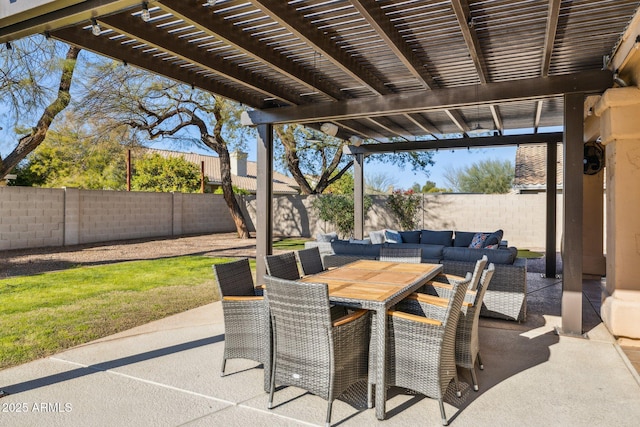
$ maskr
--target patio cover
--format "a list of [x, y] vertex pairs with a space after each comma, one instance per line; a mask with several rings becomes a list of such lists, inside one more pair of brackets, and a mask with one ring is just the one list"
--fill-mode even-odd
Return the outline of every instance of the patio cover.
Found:
[[[638, 45], [638, 0], [458, 0], [442, 1], [410, 0], [143, 0], [19, 0], [0, 3], [0, 44], [36, 33], [40, 33], [243, 103], [253, 109], [246, 122], [258, 126], [259, 199], [258, 238], [258, 278], [265, 272], [261, 256], [271, 253], [271, 196], [273, 123], [300, 123], [320, 129], [323, 124], [335, 125], [336, 136], [347, 139], [353, 135], [371, 142], [354, 150], [357, 194], [361, 194], [363, 157], [376, 145], [388, 144], [382, 150], [415, 149], [541, 142], [552, 144], [564, 142], [565, 178], [565, 290], [581, 290], [582, 221], [575, 219], [582, 216], [582, 147], [586, 128], [590, 128], [589, 95], [598, 95], [614, 85], [636, 84], [637, 58], [631, 60]], [[539, 133], [555, 126], [564, 126], [564, 134]], [[550, 200], [548, 223], [555, 219], [555, 203]], [[355, 228], [362, 233], [362, 217]], [[567, 329], [577, 331], [576, 321]], [[546, 174], [555, 181], [555, 172]]]

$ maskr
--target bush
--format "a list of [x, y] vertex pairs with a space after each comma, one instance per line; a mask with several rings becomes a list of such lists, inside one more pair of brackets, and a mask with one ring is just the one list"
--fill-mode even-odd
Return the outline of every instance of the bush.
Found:
[[[354, 227], [354, 201], [352, 196], [333, 194], [327, 194], [316, 197], [312, 202], [312, 206], [317, 212], [320, 219], [331, 223], [336, 227], [338, 233], [343, 237], [352, 236]], [[363, 202], [365, 218], [372, 205], [372, 201], [370, 197], [365, 196]]]
[[421, 204], [421, 197], [412, 190], [402, 191], [404, 190], [395, 190], [388, 198], [386, 203], [393, 215], [397, 220], [403, 230], [412, 230], [416, 228], [418, 222], [416, 217]]

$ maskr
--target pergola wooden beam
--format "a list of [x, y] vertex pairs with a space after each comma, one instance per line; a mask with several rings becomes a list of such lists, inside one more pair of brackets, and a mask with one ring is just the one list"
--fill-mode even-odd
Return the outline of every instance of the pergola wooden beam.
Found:
[[293, 123], [320, 122], [353, 118], [360, 118], [446, 109], [490, 103], [510, 102], [553, 97], [571, 93], [601, 93], [613, 86], [613, 73], [608, 70], [600, 70], [565, 75], [526, 79], [484, 84], [473, 87], [468, 86], [381, 96], [300, 106], [261, 110], [249, 112], [244, 121], [246, 125], [255, 125], [263, 123]]

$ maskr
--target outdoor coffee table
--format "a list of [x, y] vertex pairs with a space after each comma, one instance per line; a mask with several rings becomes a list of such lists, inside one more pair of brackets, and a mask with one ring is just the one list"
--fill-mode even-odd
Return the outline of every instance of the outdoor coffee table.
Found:
[[336, 304], [359, 309], [361, 308], [376, 311], [377, 329], [377, 335], [374, 340], [377, 350], [376, 395], [375, 399], [376, 413], [377, 418], [381, 420], [385, 418], [386, 392], [386, 311], [426, 283], [442, 271], [442, 264], [414, 264], [367, 260], [360, 260], [335, 269], [329, 270], [313, 275], [306, 276], [300, 280], [307, 282], [327, 283], [330, 301]]

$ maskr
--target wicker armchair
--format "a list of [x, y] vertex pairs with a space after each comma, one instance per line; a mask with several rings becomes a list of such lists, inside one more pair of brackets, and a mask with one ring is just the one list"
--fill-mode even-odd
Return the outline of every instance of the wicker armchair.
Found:
[[401, 248], [381, 247], [380, 250], [379, 260], [382, 261], [398, 262], [409, 263], [421, 263], [422, 257], [422, 248]]
[[255, 289], [248, 259], [244, 258], [237, 261], [213, 265], [213, 270], [222, 302], [225, 327], [224, 354], [221, 369], [221, 376], [224, 374], [227, 359], [236, 358], [241, 358], [253, 360], [262, 363], [265, 369], [265, 385], [269, 376], [268, 372], [270, 368], [270, 351], [268, 306], [263, 297], [258, 295], [259, 291]]
[[266, 269], [269, 276], [290, 280], [296, 280], [300, 278], [300, 274], [298, 268], [294, 252], [288, 252], [277, 255], [269, 255], [265, 256]]
[[275, 385], [290, 385], [304, 389], [323, 398], [328, 401], [326, 424], [330, 424], [332, 404], [334, 399], [344, 392], [350, 385], [367, 378], [367, 366], [370, 323], [368, 312], [363, 309], [337, 320], [331, 321], [327, 284], [318, 283], [304, 283], [265, 276], [273, 330], [273, 360], [269, 403], [268, 407], [272, 409]]
[[[457, 394], [460, 396], [455, 360], [455, 348], [456, 328], [465, 294], [471, 279], [470, 273], [461, 281], [454, 281], [452, 285], [453, 298], [447, 299], [421, 294], [414, 294], [397, 305], [394, 310], [388, 311], [387, 352], [387, 386], [393, 385], [416, 391], [432, 398], [438, 398], [443, 426], [448, 424], [444, 407], [443, 398], [450, 382], [454, 380]], [[375, 357], [370, 357], [370, 372], [375, 372]], [[375, 378], [370, 377], [370, 383], [375, 382]], [[375, 351], [374, 345], [371, 351]]]
[[297, 256], [301, 266], [304, 275], [316, 274], [321, 272], [325, 270], [322, 261], [318, 247], [314, 247], [306, 249], [297, 251]]
[[[483, 300], [486, 290], [489, 285], [495, 271], [495, 266], [492, 262], [487, 269], [483, 271], [477, 289], [467, 291], [458, 322], [456, 337], [456, 365], [464, 368], [469, 369], [471, 374], [473, 385], [475, 391], [479, 390], [475, 369], [475, 364], [477, 359], [481, 371], [484, 368], [479, 350], [478, 325]], [[428, 291], [429, 294], [436, 295], [443, 298], [450, 298], [452, 294], [452, 286], [445, 284], [440, 284], [432, 282], [431, 290]]]

